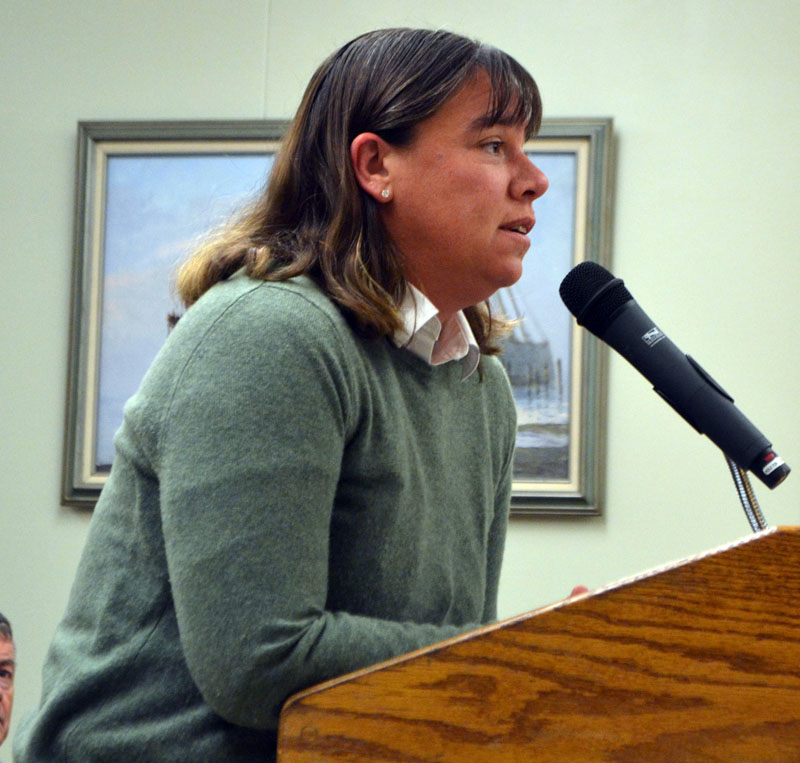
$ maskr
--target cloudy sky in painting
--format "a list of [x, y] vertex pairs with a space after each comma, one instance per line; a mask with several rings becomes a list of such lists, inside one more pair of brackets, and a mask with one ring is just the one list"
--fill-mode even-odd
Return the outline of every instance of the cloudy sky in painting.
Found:
[[122, 405], [135, 391], [148, 367], [166, 338], [168, 313], [181, 310], [171, 291], [175, 268], [187, 255], [204, 232], [221, 223], [262, 187], [271, 159], [263, 155], [150, 155], [110, 156], [107, 167], [106, 208], [104, 247], [104, 276], [97, 440], [97, 464], [109, 464], [113, 454], [112, 437], [121, 422]]

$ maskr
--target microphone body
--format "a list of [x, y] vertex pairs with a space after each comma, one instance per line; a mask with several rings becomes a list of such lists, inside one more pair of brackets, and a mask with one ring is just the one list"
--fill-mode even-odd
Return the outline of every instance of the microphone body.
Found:
[[789, 467], [773, 450], [770, 442], [734, 404], [733, 398], [692, 358], [681, 351], [657, 326], [632, 297], [622, 282], [596, 263], [584, 262], [572, 269], [562, 283], [560, 291], [566, 305], [580, 323], [618, 352], [652, 383], [655, 391], [701, 434], [705, 435], [742, 469], [750, 470], [771, 489], [778, 485], [789, 473]]

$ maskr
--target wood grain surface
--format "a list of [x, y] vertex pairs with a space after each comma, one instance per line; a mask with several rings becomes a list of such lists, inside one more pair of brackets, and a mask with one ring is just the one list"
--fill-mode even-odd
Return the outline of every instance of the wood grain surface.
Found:
[[562, 604], [515, 618], [309, 689], [288, 700], [282, 713], [279, 734], [279, 763], [339, 761], [622, 761], [800, 761], [800, 527], [763, 531], [729, 548], [670, 566]]

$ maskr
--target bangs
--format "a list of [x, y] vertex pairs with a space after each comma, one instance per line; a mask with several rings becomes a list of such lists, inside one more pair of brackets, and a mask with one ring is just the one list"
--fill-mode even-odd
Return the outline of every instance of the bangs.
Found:
[[495, 48], [486, 46], [480, 48], [476, 57], [475, 66], [485, 70], [491, 82], [492, 94], [486, 121], [491, 124], [525, 125], [525, 136], [528, 140], [537, 133], [541, 125], [542, 113], [542, 105], [539, 90], [533, 78], [517, 61], [507, 54]]

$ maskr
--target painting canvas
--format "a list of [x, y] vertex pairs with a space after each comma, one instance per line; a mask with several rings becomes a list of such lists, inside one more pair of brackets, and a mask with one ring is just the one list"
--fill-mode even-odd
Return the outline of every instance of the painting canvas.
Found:
[[[76, 209], [76, 242], [70, 372], [63, 494], [64, 503], [92, 506], [111, 468], [114, 433], [121, 423], [124, 403], [134, 392], [182, 309], [171, 289], [176, 268], [208, 230], [220, 224], [262, 188], [286, 125], [280, 122], [82, 123], [79, 127], [79, 185]], [[523, 512], [596, 511], [595, 482], [598, 424], [591, 415], [598, 402], [585, 388], [600, 386], [597, 358], [585, 357], [583, 339], [557, 295], [557, 284], [576, 262], [587, 258], [591, 164], [592, 134], [587, 139], [585, 123], [578, 126], [545, 124], [541, 136], [527, 146], [530, 156], [550, 178], [550, 191], [536, 203], [537, 222], [521, 281], [493, 297], [493, 308], [519, 320], [502, 356], [513, 387], [519, 421], [514, 477], [514, 511]]]
[[569, 153], [546, 153], [531, 151], [529, 155], [550, 181], [550, 189], [535, 205], [537, 224], [531, 236], [532, 244], [526, 256], [522, 278], [514, 285], [499, 292], [492, 300], [502, 314], [518, 320], [505, 346], [501, 359], [510, 379], [518, 412], [518, 432], [514, 471], [516, 482], [553, 483], [568, 480], [570, 471], [569, 441], [572, 320], [565, 312], [555, 287], [573, 265], [576, 170], [576, 155]]

